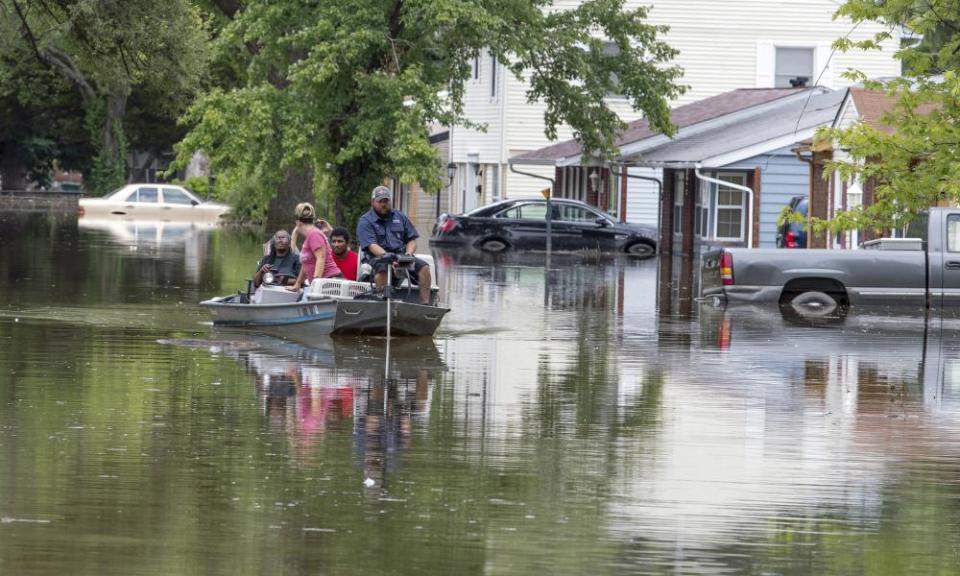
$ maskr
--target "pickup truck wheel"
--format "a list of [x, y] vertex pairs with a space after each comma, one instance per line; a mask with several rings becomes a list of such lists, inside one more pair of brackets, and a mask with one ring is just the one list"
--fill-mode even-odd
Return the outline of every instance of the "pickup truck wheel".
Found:
[[492, 253], [499, 253], [504, 251], [509, 247], [504, 241], [497, 239], [488, 239], [480, 244], [480, 248], [484, 251]]
[[835, 313], [840, 303], [833, 297], [826, 293], [818, 291], [805, 291], [792, 298], [789, 303], [791, 308], [799, 315], [809, 317], [822, 317]]
[[626, 252], [630, 255], [639, 258], [648, 258], [653, 256], [655, 252], [655, 247], [644, 242], [636, 242], [626, 248]]

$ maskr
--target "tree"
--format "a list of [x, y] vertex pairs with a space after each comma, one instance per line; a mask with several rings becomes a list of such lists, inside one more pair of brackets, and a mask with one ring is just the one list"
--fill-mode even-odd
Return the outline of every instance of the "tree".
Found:
[[876, 49], [898, 27], [923, 39], [918, 43], [904, 46], [895, 54], [904, 64], [904, 77], [882, 82], [871, 81], [858, 72], [849, 76], [863, 82], [866, 88], [886, 91], [892, 108], [883, 121], [887, 128], [860, 123], [846, 129], [827, 131], [820, 136], [833, 139], [837, 148], [849, 150], [850, 161], [836, 161], [829, 164], [829, 171], [838, 173], [847, 180], [854, 178], [875, 183], [873, 204], [840, 214], [831, 222], [818, 224], [836, 231], [863, 228], [881, 229], [902, 226], [922, 210], [938, 203], [960, 203], [960, 75], [960, 0], [888, 0], [884, 2], [869, 0], [848, 0], [838, 11], [838, 15], [847, 16], [855, 22], [873, 21], [885, 24], [885, 29], [871, 39], [862, 42], [838, 41], [837, 46], [842, 49]]
[[206, 59], [206, 38], [198, 6], [190, 0], [159, 2], [144, 0], [0, 0], [0, 29], [5, 40], [0, 48], [29, 58], [72, 85], [78, 97], [94, 154], [90, 160], [87, 182], [96, 191], [104, 191], [123, 182], [126, 176], [126, 153], [129, 136], [123, 124], [132, 94], [153, 95], [149, 105], [151, 114], [172, 119], [182, 112], [198, 86]]
[[[420, 182], [428, 191], [440, 190], [441, 163], [428, 140], [428, 124], [476, 126], [463, 113], [464, 89], [474, 58], [489, 52], [510, 72], [529, 81], [529, 99], [546, 102], [547, 135], [555, 138], [559, 124], [569, 123], [585, 149], [603, 157], [614, 154], [616, 136], [625, 125], [603, 100], [608, 93], [622, 93], [663, 132], [672, 134], [667, 101], [683, 92], [676, 82], [682, 71], [668, 63], [676, 52], [657, 38], [666, 29], [645, 23], [647, 8], [625, 9], [623, 0], [588, 0], [571, 10], [554, 9], [551, 0], [340, 0], [336, 2], [250, 1], [223, 0], [213, 2], [229, 20], [216, 39], [220, 54], [230, 59], [245, 50], [247, 65], [237, 85], [211, 89], [191, 109], [184, 121], [193, 129], [178, 149], [182, 163], [198, 148], [207, 152], [219, 173], [235, 180], [257, 178], [265, 189], [297, 190], [301, 199], [317, 184], [334, 192], [337, 222], [352, 220], [366, 202], [366, 192], [388, 175], [406, 182]], [[619, 52], [604, 51], [604, 40], [616, 42]]]

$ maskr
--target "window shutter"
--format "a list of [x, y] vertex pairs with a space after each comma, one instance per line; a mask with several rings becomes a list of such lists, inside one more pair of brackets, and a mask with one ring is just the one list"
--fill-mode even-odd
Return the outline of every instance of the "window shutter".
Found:
[[773, 43], [768, 41], [759, 41], [757, 44], [756, 67], [756, 88], [769, 88], [774, 87], [775, 83], [774, 75], [775, 73], [775, 51]]

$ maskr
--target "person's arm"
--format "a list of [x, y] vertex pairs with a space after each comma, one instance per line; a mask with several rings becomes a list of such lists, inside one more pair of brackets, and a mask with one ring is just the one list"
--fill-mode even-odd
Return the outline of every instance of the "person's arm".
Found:
[[264, 273], [268, 270], [270, 265], [262, 260], [258, 264], [258, 268], [255, 274], [253, 279], [254, 287], [260, 287], [262, 283], [262, 277]]
[[325, 250], [323, 245], [322, 245], [312, 252], [316, 259], [316, 264], [314, 270], [314, 278], [311, 280], [324, 278], [323, 277], [325, 266]]
[[303, 285], [305, 272], [302, 266], [293, 285], [287, 287], [288, 290], [295, 292], [299, 291]]
[[415, 255], [417, 243], [415, 239], [411, 239], [406, 243], [405, 250], [405, 254], [411, 256]]
[[297, 247], [297, 242], [299, 238], [299, 221], [294, 226], [291, 233], [290, 244], [291, 250], [298, 250], [301, 249]]
[[330, 223], [323, 219], [316, 219], [315, 225], [325, 236], [329, 236], [333, 229], [332, 225], [328, 224]]
[[357, 228], [357, 236], [358, 248], [362, 251], [366, 251], [375, 258], [382, 256], [386, 253], [385, 249], [376, 243], [376, 236], [372, 226], [365, 218], [361, 218]]

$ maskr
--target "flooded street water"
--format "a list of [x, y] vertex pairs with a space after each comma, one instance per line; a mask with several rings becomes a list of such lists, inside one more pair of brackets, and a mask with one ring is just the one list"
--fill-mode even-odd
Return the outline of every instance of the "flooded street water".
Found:
[[546, 269], [542, 255], [502, 262], [437, 253], [441, 299], [452, 309], [434, 339], [395, 339], [388, 350], [383, 339], [331, 338], [307, 344], [212, 328], [199, 300], [236, 291], [252, 275], [263, 238], [250, 232], [147, 226], [85, 227], [75, 220], [33, 216], [0, 220], [0, 574], [146, 575], [223, 574], [956, 574], [960, 553], [960, 321], [875, 311], [854, 312], [840, 321], [811, 324], [783, 318], [776, 310], [695, 308], [689, 317], [657, 313], [657, 261], [555, 257]]

